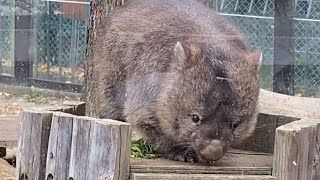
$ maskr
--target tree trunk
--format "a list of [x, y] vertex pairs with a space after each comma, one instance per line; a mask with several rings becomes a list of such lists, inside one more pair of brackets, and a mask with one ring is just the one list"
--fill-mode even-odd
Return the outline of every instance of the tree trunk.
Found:
[[91, 3], [90, 12], [90, 23], [88, 29], [87, 43], [86, 56], [86, 63], [85, 67], [86, 73], [84, 85], [84, 91], [82, 99], [86, 102], [86, 108], [85, 112], [86, 116], [95, 117], [97, 117], [96, 106], [96, 100], [93, 98], [96, 98], [96, 93], [95, 93], [97, 86], [93, 72], [94, 72], [92, 61], [94, 55], [92, 52], [92, 42], [95, 41], [96, 36], [96, 30], [97, 24], [98, 26], [101, 21], [101, 19], [105, 17], [114, 7], [124, 4], [125, 0], [91, 0], [90, 3]]

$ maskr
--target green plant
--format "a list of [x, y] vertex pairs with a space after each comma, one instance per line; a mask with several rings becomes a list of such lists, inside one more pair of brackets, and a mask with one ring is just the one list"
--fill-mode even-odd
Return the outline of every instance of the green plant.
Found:
[[131, 147], [131, 157], [150, 159], [152, 159], [156, 158], [161, 157], [161, 154], [155, 151], [145, 140], [141, 139], [135, 141], [133, 141]]

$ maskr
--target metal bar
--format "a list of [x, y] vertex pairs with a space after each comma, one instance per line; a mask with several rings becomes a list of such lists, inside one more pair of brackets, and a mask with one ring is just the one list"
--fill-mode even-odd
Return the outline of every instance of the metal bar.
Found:
[[309, 18], [311, 11], [313, 3], [313, 0], [309, 0], [309, 4], [307, 13], [306, 18]]
[[[310, 41], [306, 39], [305, 40], [305, 46], [304, 59], [305, 63], [304, 65], [305, 69], [304, 78], [305, 94], [303, 95], [308, 96], [312, 93], [310, 93], [310, 89], [311, 85], [309, 79], [309, 75], [311, 74], [310, 71], [311, 71], [309, 65], [308, 57], [310, 46]], [[305, 37], [311, 37], [309, 36], [310, 26], [303, 26], [306, 27], [305, 32]]]
[[47, 73], [47, 79], [50, 79], [50, 61], [51, 57], [50, 46], [50, 3], [48, 2], [46, 3], [47, 9], [47, 14], [46, 12], [47, 20], [47, 27], [46, 40], [47, 38], [46, 44], [47, 42], [46, 47], [47, 47], [46, 50], [46, 55], [47, 59], [46, 57], [47, 70], [46, 75]]
[[85, 4], [90, 5], [90, 2], [82, 2], [76, 1], [62, 0], [43, 0], [41, 1], [55, 2], [65, 3], [78, 4]]
[[294, 2], [291, 0], [275, 0], [275, 9], [274, 32], [274, 64], [273, 91], [279, 93], [290, 95], [294, 95], [294, 39], [293, 41], [294, 35], [294, 21], [292, 18], [294, 14]]
[[[220, 13], [216, 13], [224, 16], [233, 16], [238, 17], [253, 18], [264, 19], [268, 19], [273, 20], [274, 18], [275, 17], [260, 16], [248, 15], [234, 14]], [[291, 18], [292, 20], [303, 21], [316, 22], [320, 22], [320, 19], [313, 19], [297, 18]]]
[[80, 93], [83, 87], [82, 85], [70, 83], [65, 83], [57, 81], [52, 81], [36, 79], [31, 78], [29, 81], [29, 85], [32, 86], [43, 88], [52, 89], [50, 90], [66, 91], [71, 92]]
[[2, 63], [3, 56], [2, 52], [4, 48], [3, 45], [4, 47], [4, 43], [1, 42], [4, 42], [4, 32], [6, 32], [1, 30], [5, 30], [1, 28], [3, 28], [2, 22], [3, 24], [4, 22], [3, 18], [6, 16], [0, 16], [0, 31], [1, 29], [0, 34], [0, 43], [1, 41], [0, 46], [0, 75], [1, 75], [3, 71], [2, 70], [2, 65], [3, 61]]
[[268, 5], [268, 1], [270, 0], [265, 0], [264, 10], [263, 11], [263, 15], [265, 15], [267, 10]]
[[59, 73], [59, 81], [62, 81], [62, 56], [63, 50], [62, 52], [63, 45], [62, 41], [63, 37], [62, 32], [62, 16], [60, 13], [59, 18], [59, 28], [58, 39], [59, 43], [58, 52], [58, 57]]
[[86, 6], [85, 11], [85, 15], [86, 13], [85, 18], [86, 16], [85, 23], [85, 37], [87, 37], [87, 35], [88, 31], [87, 31], [89, 27], [90, 12], [90, 6]]
[[79, 55], [78, 51], [79, 53], [79, 40], [80, 36], [79, 38], [80, 31], [79, 33], [80, 29], [79, 24], [80, 24], [80, 20], [75, 20], [76, 24], [75, 29], [75, 47], [76, 45], [75, 50], [74, 64], [74, 68], [72, 73], [73, 81], [71, 82], [75, 83], [75, 79], [74, 81], [75, 75], [75, 71], [77, 68]]
[[251, 13], [252, 8], [254, 0], [251, 0], [249, 8], [248, 13]]
[[[0, 82], [2, 83], [6, 83], [11, 85], [15, 82], [15, 78], [13, 76], [5, 75], [0, 75]], [[21, 85], [20, 83], [19, 85]], [[24, 85], [23, 83], [22, 85]]]
[[225, 0], [222, 0], [221, 3], [220, 7], [220, 11], [223, 10], [223, 5], [224, 7]]
[[71, 72], [72, 72], [71, 77], [71, 81], [73, 84], [74, 80], [74, 68], [75, 64], [74, 66], [76, 55], [75, 57], [76, 49], [76, 26], [75, 13], [74, 4], [72, 7], [72, 25], [71, 42], [71, 56], [70, 60]]
[[[32, 19], [33, 27], [33, 33], [32, 42], [32, 46], [34, 49], [33, 61], [34, 65], [32, 63], [31, 67], [35, 66], [34, 67], [32, 73], [32, 77], [38, 77], [38, 57], [38, 50], [39, 50], [37, 41], [38, 35], [38, 17], [40, 16], [36, 15], [35, 18]], [[39, 4], [38, 0], [34, 0], [33, 3], [33, 7], [39, 8]]]
[[234, 11], [235, 13], [238, 8], [239, 6], [239, 0], [237, 0], [234, 8]]
[[19, 14], [16, 10], [14, 17], [15, 17], [14, 22], [14, 41], [13, 39], [14, 47], [14, 73], [15, 81], [23, 84], [27, 84], [29, 78], [30, 72], [31, 58], [29, 53], [30, 51], [31, 46], [30, 46], [32, 38], [32, 22], [31, 24], [32, 16], [30, 15], [23, 15]]

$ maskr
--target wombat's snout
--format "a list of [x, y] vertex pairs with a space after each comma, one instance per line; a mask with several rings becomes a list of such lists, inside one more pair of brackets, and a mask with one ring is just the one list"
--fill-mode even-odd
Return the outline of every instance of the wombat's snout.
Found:
[[224, 142], [220, 140], [203, 140], [196, 143], [198, 147], [199, 152], [201, 157], [204, 161], [208, 161], [210, 162], [219, 160], [220, 158], [224, 156], [227, 150], [227, 144]]

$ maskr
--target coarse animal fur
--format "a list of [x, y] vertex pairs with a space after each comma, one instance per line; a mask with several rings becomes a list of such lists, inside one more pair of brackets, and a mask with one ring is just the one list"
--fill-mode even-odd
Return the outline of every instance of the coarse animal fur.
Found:
[[222, 17], [217, 15], [210, 9], [195, 0], [129, 0], [125, 5], [115, 8], [102, 22], [97, 28], [97, 38], [93, 43], [94, 66], [93, 71], [99, 86], [97, 93], [98, 110], [100, 118], [110, 118], [125, 121], [137, 125], [145, 135], [153, 147], [170, 159], [182, 161], [208, 163], [218, 160], [225, 154], [232, 143], [236, 141], [238, 142], [251, 135], [256, 125], [259, 88], [259, 70], [262, 54], [258, 51], [251, 51], [243, 35], [232, 25]]

